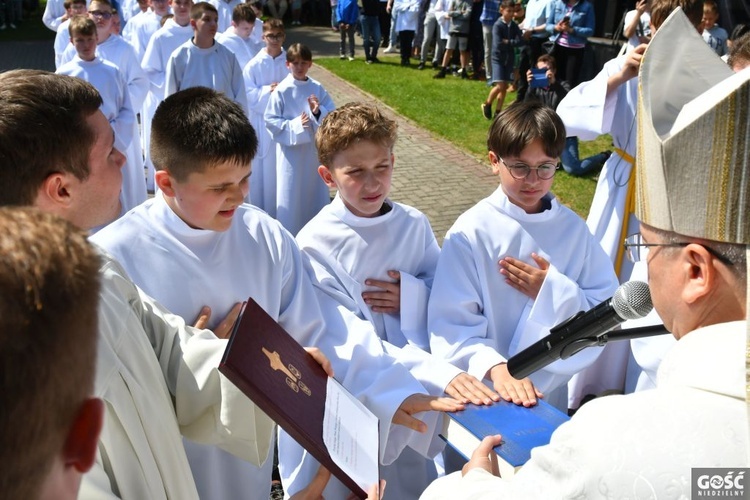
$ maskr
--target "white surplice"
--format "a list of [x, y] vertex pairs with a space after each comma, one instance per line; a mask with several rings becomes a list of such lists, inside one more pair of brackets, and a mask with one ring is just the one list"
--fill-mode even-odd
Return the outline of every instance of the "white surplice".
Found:
[[182, 443], [181, 434], [195, 440], [218, 445], [255, 464], [265, 459], [275, 424], [218, 372], [218, 366], [228, 341], [218, 339], [209, 331], [193, 329], [137, 288], [119, 264], [108, 255], [103, 255], [98, 325], [99, 330], [95, 395], [105, 402], [105, 418], [94, 466], [83, 478], [78, 498], [97, 500], [108, 498], [163, 500], [172, 499], [199, 499]]
[[695, 498], [692, 467], [747, 467], [748, 431], [745, 380], [746, 321], [719, 324], [695, 330], [679, 340], [664, 359], [659, 369], [657, 388], [626, 395], [606, 396], [586, 404], [553, 434], [550, 444], [532, 450], [530, 461], [510, 480], [504, 480], [475, 468], [462, 478], [460, 472], [438, 479], [423, 495], [423, 500], [451, 499], [523, 499], [579, 498], [592, 499], [633, 498]]
[[226, 31], [216, 36], [216, 40], [230, 50], [236, 56], [240, 68], [244, 68], [258, 52], [259, 48], [251, 38], [245, 39], [234, 33], [234, 28], [230, 26]]
[[161, 28], [161, 16], [157, 15], [151, 8], [134, 16], [127, 24], [122, 34], [123, 37], [134, 49], [139, 62], [141, 64], [146, 49], [153, 34]]
[[[320, 124], [327, 114], [335, 108], [334, 102], [320, 83], [309, 77], [303, 81], [296, 79], [289, 73], [279, 84], [271, 95], [265, 113], [266, 126], [276, 142], [277, 213], [276, 218], [294, 235], [330, 201], [328, 188], [317, 173], [318, 161], [314, 138]], [[308, 98], [313, 95], [318, 97], [320, 114], [317, 118], [311, 113]], [[301, 115], [304, 111], [308, 115], [309, 121], [306, 127], [302, 125]]]
[[[482, 380], [490, 368], [502, 362], [548, 334], [550, 329], [576, 313], [587, 310], [612, 296], [618, 284], [607, 256], [589, 232], [583, 220], [553, 197], [548, 197], [550, 208], [540, 213], [528, 214], [510, 201], [501, 187], [460, 216], [445, 237], [436, 272], [428, 309], [429, 329], [432, 335], [430, 343], [433, 354], [444, 358]], [[552, 404], [567, 411], [566, 385], [571, 376], [594, 361], [602, 349], [589, 348], [565, 360], [559, 360], [532, 374], [530, 378]], [[550, 263], [545, 279], [535, 300], [508, 285], [499, 270], [499, 259], [512, 257], [537, 267], [531, 256], [533, 251]]]
[[[370, 218], [359, 217], [350, 213], [338, 193], [334, 200], [320, 211], [298, 234], [296, 238], [302, 252], [308, 258], [316, 278], [316, 285], [362, 319], [370, 321], [392, 355], [410, 369], [411, 373], [435, 396], [442, 396], [446, 386], [461, 370], [428, 354], [423, 349], [430, 349], [426, 326], [427, 301], [440, 251], [427, 217], [414, 208], [389, 201], [391, 209], [385, 214]], [[387, 482], [387, 498], [402, 499], [416, 498], [437, 475], [434, 461], [411, 451], [403, 454], [392, 464], [381, 468], [381, 475]], [[362, 298], [362, 292], [378, 289], [364, 285], [367, 279], [393, 281], [386, 273], [390, 270], [400, 271], [400, 315], [373, 312]]]
[[150, 137], [152, 120], [156, 109], [163, 99], [165, 94], [166, 67], [170, 56], [179, 46], [189, 41], [193, 35], [193, 29], [189, 23], [185, 26], [181, 26], [172, 19], [167, 20], [161, 28], [155, 32], [149, 41], [140, 64], [150, 80], [150, 89], [141, 113], [141, 136], [147, 170], [147, 185], [149, 189], [154, 190], [154, 167], [150, 157]]
[[53, 46], [55, 57], [55, 68], [57, 69], [61, 66], [62, 54], [70, 43], [70, 37], [69, 28], [70, 19], [62, 22], [58, 27]]
[[233, 11], [236, 6], [245, 2], [242, 0], [208, 0], [208, 2], [216, 8], [218, 13], [218, 32], [222, 33], [228, 29], [231, 25]]
[[234, 54], [221, 44], [214, 41], [213, 45], [208, 48], [199, 48], [190, 40], [174, 50], [167, 64], [165, 83], [165, 97], [187, 88], [201, 86], [211, 88], [224, 94], [242, 107], [243, 111], [247, 114], [247, 101], [244, 82], [241, 69]]
[[[132, 47], [121, 37], [111, 34], [106, 40], [98, 44], [96, 50], [96, 55], [118, 67], [127, 84], [132, 107], [136, 112], [141, 109], [149, 89], [149, 81], [138, 60]], [[128, 160], [127, 167], [122, 170], [123, 180], [121, 195], [123, 214], [147, 199], [146, 180], [145, 182], [143, 155], [137, 121], [133, 130], [133, 138], [128, 149], [122, 152]], [[74, 46], [70, 43], [63, 53], [61, 65], [71, 61], [77, 54]]]
[[[337, 379], [374, 412], [381, 421], [381, 461], [390, 464], [407, 445], [418, 449], [426, 438], [404, 427], [388, 425], [397, 408], [407, 396], [426, 390], [403, 367], [385, 354], [381, 344], [368, 323], [360, 320], [313, 287], [293, 238], [278, 223], [256, 208], [246, 205], [239, 206], [228, 231], [218, 232], [190, 228], [168, 206], [161, 193], [95, 235], [93, 239], [119, 257], [136, 282], [181, 316], [192, 322], [203, 305], [211, 306], [213, 322], [221, 321], [236, 302], [252, 297], [302, 345], [319, 347], [331, 360]], [[232, 495], [231, 484], [245, 484], [242, 477], [228, 470], [224, 478], [213, 477], [211, 497], [220, 498], [222, 490]], [[280, 439], [279, 450], [280, 461], [293, 465], [302, 460], [301, 448]], [[316, 470], [302, 465], [297, 481], [284, 484], [287, 491], [306, 486]], [[267, 497], [270, 475], [265, 482], [253, 486]], [[437, 424], [437, 414], [430, 414], [431, 428]], [[199, 485], [202, 479], [201, 471], [193, 470]]]
[[[286, 65], [286, 53], [283, 48], [279, 56], [271, 57], [264, 48], [244, 67], [243, 72], [247, 93], [249, 117], [258, 137], [258, 151], [253, 161], [252, 172], [250, 183], [249, 202], [265, 211], [275, 219], [276, 215], [276, 145], [273, 137], [265, 124], [265, 112], [272, 90], [271, 86], [279, 83], [290, 73]], [[255, 27], [253, 33], [259, 28]]]

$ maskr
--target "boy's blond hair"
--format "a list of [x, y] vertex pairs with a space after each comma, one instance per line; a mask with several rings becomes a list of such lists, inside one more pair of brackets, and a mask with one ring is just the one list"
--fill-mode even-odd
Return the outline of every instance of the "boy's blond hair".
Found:
[[378, 108], [373, 104], [361, 102], [352, 102], [343, 105], [331, 112], [324, 118], [315, 138], [319, 162], [330, 169], [334, 156], [361, 141], [368, 141], [382, 145], [392, 149], [397, 139], [397, 123], [388, 117]]
[[70, 19], [70, 22], [68, 27], [69, 33], [71, 38], [77, 35], [90, 36], [97, 36], [97, 30], [95, 22], [91, 19], [85, 16], [75, 16]]

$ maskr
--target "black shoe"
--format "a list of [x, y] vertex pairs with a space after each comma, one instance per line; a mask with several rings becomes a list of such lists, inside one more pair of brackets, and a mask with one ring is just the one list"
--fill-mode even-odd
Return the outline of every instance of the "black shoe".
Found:
[[435, 69], [439, 69], [439, 67], [440, 67], [438, 62], [437, 61], [433, 61], [432, 64], [432, 68]]
[[372, 57], [371, 59], [371, 63], [378, 64], [382, 62], [376, 57]]
[[437, 74], [433, 75], [434, 80], [435, 79], [443, 79], [445, 78], [447, 73], [447, 69], [445, 68], [441, 68]]
[[463, 68], [458, 72], [461, 79], [468, 79], [469, 77], [467, 68]]
[[406, 60], [401, 60], [401, 61], [400, 65], [402, 66], [409, 67], [411, 63], [410, 62], [408, 59]]
[[491, 120], [492, 118], [492, 108], [491, 104], [485, 103], [484, 102], [481, 106], [483, 115], [487, 120]]
[[420, 62], [417, 67], [418, 70], [423, 70], [425, 68], [425, 64], [424, 62]]

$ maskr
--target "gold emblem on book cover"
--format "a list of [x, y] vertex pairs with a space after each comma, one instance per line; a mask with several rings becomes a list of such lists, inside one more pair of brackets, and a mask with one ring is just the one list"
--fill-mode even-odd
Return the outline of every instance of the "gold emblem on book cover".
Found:
[[301, 391], [308, 396], [311, 396], [311, 391], [301, 380], [301, 373], [294, 365], [290, 364], [287, 366], [284, 365], [278, 352], [270, 352], [263, 346], [262, 351], [269, 359], [271, 368], [275, 371], [281, 371], [286, 377], [286, 385], [295, 392]]

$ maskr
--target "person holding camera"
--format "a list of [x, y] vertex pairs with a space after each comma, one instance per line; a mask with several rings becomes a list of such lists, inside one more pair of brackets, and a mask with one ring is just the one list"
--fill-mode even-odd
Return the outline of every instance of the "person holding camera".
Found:
[[552, 53], [558, 63], [558, 75], [559, 79], [569, 82], [572, 87], [580, 83], [585, 48], [588, 38], [593, 35], [595, 24], [595, 16], [592, 4], [587, 0], [555, 0], [549, 7], [546, 29], [550, 36], [550, 40], [555, 44]]

